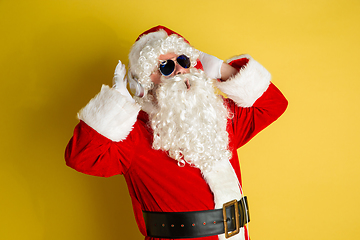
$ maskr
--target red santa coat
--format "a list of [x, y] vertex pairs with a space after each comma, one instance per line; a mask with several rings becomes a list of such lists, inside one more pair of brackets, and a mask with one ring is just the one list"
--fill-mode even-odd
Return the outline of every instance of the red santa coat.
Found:
[[[81, 121], [76, 127], [73, 135], [66, 149], [65, 157], [67, 165], [81, 172], [96, 176], [108, 177], [119, 174], [124, 174], [132, 201], [133, 209], [138, 226], [145, 239], [157, 239], [146, 236], [146, 229], [141, 211], [176, 212], [197, 211], [215, 209], [214, 194], [198, 168], [192, 167], [187, 164], [183, 167], [179, 167], [176, 160], [170, 158], [166, 152], [152, 149], [153, 132], [148, 123], [148, 115], [141, 110], [138, 115], [136, 109], [123, 109], [130, 104], [125, 102], [120, 108], [131, 116], [136, 115], [136, 120], [128, 120], [127, 116], [121, 118], [131, 122], [122, 127], [129, 130], [118, 130], [121, 136], [114, 140], [113, 132], [109, 133], [104, 132], [98, 122], [90, 120], [88, 116], [79, 116]], [[287, 101], [278, 89], [271, 83], [266, 70], [249, 56], [241, 56], [234, 59], [228, 60], [230, 64], [240, 70], [242, 66], [247, 65], [240, 73], [226, 83], [219, 83], [218, 87], [224, 92], [228, 94], [228, 98], [224, 101], [234, 118], [228, 120], [227, 129], [229, 136], [229, 148], [232, 153], [231, 164], [241, 184], [241, 176], [237, 149], [243, 145], [259, 132], [278, 118], [286, 109]], [[104, 101], [100, 94], [108, 96], [112, 89], [103, 87], [101, 93], [84, 108], [92, 109], [96, 108], [100, 109], [109, 108], [109, 100]], [[200, 239], [216, 240], [217, 235]], [[101, 112], [91, 113], [101, 116]], [[102, 102], [99, 107], [98, 102]], [[111, 122], [106, 124], [111, 126]]]

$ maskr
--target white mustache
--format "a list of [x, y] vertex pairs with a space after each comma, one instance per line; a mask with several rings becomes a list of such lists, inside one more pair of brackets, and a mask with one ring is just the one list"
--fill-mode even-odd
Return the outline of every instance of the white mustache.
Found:
[[193, 89], [194, 88], [201, 88], [205, 84], [209, 84], [213, 85], [213, 79], [210, 79], [204, 74], [195, 69], [194, 71], [189, 73], [176, 75], [169, 78], [162, 76], [160, 86], [158, 87], [165, 86], [166, 86], [167, 89], [177, 91], [185, 90], [188, 91]]
[[161, 87], [165, 87], [170, 91], [177, 91], [175, 92], [182, 91], [188, 91], [191, 89], [193, 80], [191, 79], [194, 78], [194, 75], [190, 74], [182, 74], [180, 75], [179, 75], [169, 78], [162, 79], [162, 81], [159, 85], [160, 89]]

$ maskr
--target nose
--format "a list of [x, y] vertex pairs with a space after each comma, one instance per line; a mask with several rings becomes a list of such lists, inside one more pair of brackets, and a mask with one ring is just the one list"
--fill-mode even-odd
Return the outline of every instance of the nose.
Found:
[[174, 70], [175, 75], [182, 74], [183, 74], [187, 72], [187, 69], [186, 69], [181, 66], [176, 62], [175, 65], [175, 72]]

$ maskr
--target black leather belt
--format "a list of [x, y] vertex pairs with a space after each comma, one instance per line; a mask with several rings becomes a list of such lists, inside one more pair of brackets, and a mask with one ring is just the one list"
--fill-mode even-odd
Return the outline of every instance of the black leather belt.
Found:
[[249, 214], [249, 210], [246, 195], [239, 200], [240, 201], [234, 200], [224, 204], [222, 209], [186, 212], [153, 212], [143, 211], [143, 214], [146, 226], [148, 236], [159, 238], [193, 238], [211, 236], [225, 233], [226, 238], [230, 237], [238, 233], [240, 228], [250, 221]]

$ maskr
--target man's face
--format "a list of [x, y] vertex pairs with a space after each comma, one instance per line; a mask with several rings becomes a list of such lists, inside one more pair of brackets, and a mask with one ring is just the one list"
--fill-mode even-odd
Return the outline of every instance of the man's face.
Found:
[[[163, 60], [173, 60], [175, 63], [175, 70], [168, 76], [165, 77], [168, 78], [175, 76], [173, 75], [189, 73], [190, 72], [190, 68], [184, 68], [177, 63], [176, 59], [178, 56], [177, 54], [173, 53], [166, 53], [168, 54], [160, 55], [159, 58], [159, 62]], [[161, 78], [162, 74], [160, 72], [158, 66], [156, 70], [150, 77], [152, 82], [156, 85], [160, 83], [161, 83]]]

